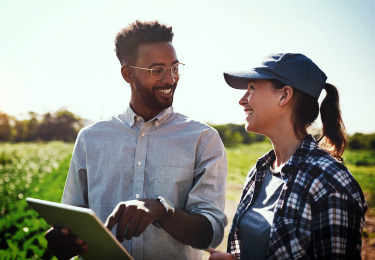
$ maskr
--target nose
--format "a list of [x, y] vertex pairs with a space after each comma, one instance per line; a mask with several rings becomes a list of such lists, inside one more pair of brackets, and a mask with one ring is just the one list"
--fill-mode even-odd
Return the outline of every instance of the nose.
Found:
[[168, 68], [165, 76], [163, 77], [162, 82], [169, 84], [173, 84], [177, 82], [178, 80], [178, 76], [177, 78], [173, 77], [172, 72], [170, 68]]
[[239, 104], [242, 106], [246, 106], [248, 103], [248, 99], [249, 93], [247, 90], [243, 97], [239, 100]]

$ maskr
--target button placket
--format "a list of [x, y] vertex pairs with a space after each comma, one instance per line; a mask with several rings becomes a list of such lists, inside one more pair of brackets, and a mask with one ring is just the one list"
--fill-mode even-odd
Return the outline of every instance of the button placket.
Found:
[[[134, 170], [133, 193], [133, 199], [141, 199], [143, 195], [146, 161], [147, 150], [148, 134], [152, 126], [153, 126], [151, 122], [142, 123], [140, 130], [139, 128], [139, 133], [137, 138], [137, 142], [134, 161]], [[136, 259], [143, 259], [143, 233], [138, 237], [134, 237], [132, 240], [132, 251], [135, 252], [134, 257]], [[144, 133], [144, 135], [141, 134]]]
[[[147, 153], [147, 149], [148, 133], [152, 125], [153, 124], [147, 123], [142, 123], [142, 125], [139, 131], [136, 148], [134, 162], [134, 175], [133, 190], [133, 194], [134, 198], [138, 199], [142, 197], [143, 192], [144, 188], [144, 178], [146, 162], [145, 163]], [[138, 121], [139, 116], [135, 119]]]

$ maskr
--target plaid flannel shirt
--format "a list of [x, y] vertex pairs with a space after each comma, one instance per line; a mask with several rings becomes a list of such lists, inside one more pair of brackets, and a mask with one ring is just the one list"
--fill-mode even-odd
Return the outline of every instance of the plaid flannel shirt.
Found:
[[[359, 185], [344, 165], [335, 160], [330, 154], [318, 147], [313, 137], [308, 135], [294, 154], [281, 170], [281, 176], [286, 183], [277, 202], [274, 212], [274, 217], [270, 233], [270, 242], [266, 259], [361, 259], [361, 242], [367, 206], [363, 193]], [[258, 194], [268, 168], [275, 158], [274, 150], [273, 149], [257, 161], [256, 165], [251, 169], [246, 179], [240, 202], [234, 217], [228, 240], [228, 246], [227, 251], [241, 259], [241, 241], [239, 229], [239, 222], [251, 204], [254, 197]]]

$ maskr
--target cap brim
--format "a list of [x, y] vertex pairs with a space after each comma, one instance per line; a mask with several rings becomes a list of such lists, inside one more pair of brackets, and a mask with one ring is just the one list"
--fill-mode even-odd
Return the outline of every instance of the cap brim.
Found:
[[224, 73], [224, 77], [227, 84], [231, 87], [237, 89], [247, 89], [248, 87], [248, 83], [249, 79], [273, 79], [276, 77], [271, 76], [251, 70], [252, 71], [240, 72], [232, 72]]

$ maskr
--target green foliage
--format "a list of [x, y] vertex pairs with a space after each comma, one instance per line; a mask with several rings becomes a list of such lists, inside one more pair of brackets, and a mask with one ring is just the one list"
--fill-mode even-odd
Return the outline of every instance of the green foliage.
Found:
[[265, 140], [264, 136], [253, 133], [250, 133], [246, 131], [244, 123], [243, 125], [229, 124], [225, 124], [227, 125], [213, 125], [212, 127], [216, 129], [218, 132], [223, 142], [226, 147], [234, 146], [240, 144], [249, 144], [255, 142], [260, 142]]
[[25, 142], [42, 140], [43, 141], [62, 140], [66, 142], [71, 142], [75, 141], [78, 132], [82, 126], [81, 123], [81, 118], [66, 110], [59, 110], [53, 114], [47, 113], [41, 117], [33, 112], [29, 112], [29, 119], [23, 120], [18, 120], [5, 114], [0, 112], [0, 142], [4, 141]]
[[349, 140], [348, 147], [353, 150], [370, 150], [375, 151], [375, 133], [369, 134], [355, 133], [354, 135], [350, 136], [349, 135]]
[[11, 138], [11, 134], [12, 130], [11, 129], [10, 120], [9, 116], [5, 114], [0, 111], [0, 141], [7, 141]]
[[68, 170], [73, 144], [69, 144], [60, 142], [51, 142], [47, 144], [24, 143], [14, 144], [2, 144], [0, 147], [0, 153], [12, 161], [6, 164], [0, 164], [0, 259], [55, 259], [46, 248], [47, 244], [43, 234], [49, 229], [49, 225], [42, 219], [38, 215], [35, 211], [31, 209], [25, 201], [26, 197], [31, 197], [60, 202]]
[[[250, 145], [241, 145], [229, 147], [226, 148], [228, 160], [228, 182], [234, 184], [243, 185], [245, 179], [249, 171], [256, 163], [257, 159], [269, 151], [272, 147], [271, 143], [268, 140], [263, 142], [257, 142]], [[345, 165], [360, 185], [364, 193], [368, 194], [368, 198], [375, 198], [375, 154], [371, 151], [355, 151], [347, 150], [345, 153]], [[368, 200], [369, 206], [375, 209], [375, 199]], [[358, 165], [358, 162], [366, 162], [366, 166]]]
[[[44, 235], [49, 226], [36, 212], [29, 207], [25, 200], [26, 197], [31, 197], [58, 202], [60, 202], [69, 166], [73, 145], [61, 142], [51, 142], [46, 144], [36, 143], [22, 143], [12, 144], [6, 143], [0, 144], [0, 259], [55, 259], [46, 248], [47, 244]], [[226, 148], [228, 160], [228, 182], [241, 187], [250, 169], [256, 164], [257, 159], [273, 148], [271, 144], [267, 138], [262, 142], [255, 142], [247, 144], [232, 145]], [[348, 150], [344, 153], [346, 157], [345, 164], [367, 195], [369, 206], [375, 209], [375, 167], [374, 163], [375, 157], [373, 151]], [[366, 161], [366, 166], [357, 165], [361, 161]]]
[[369, 150], [355, 150], [347, 149], [344, 153], [344, 157], [345, 159], [344, 164], [348, 164], [358, 166], [375, 166], [375, 151]]
[[255, 164], [258, 158], [259, 158], [272, 149], [272, 145], [268, 139], [262, 142], [257, 142], [250, 145], [243, 145], [243, 144], [233, 147], [227, 147], [226, 149], [228, 161], [228, 182], [236, 183], [242, 185], [249, 171]]
[[[375, 166], [357, 166], [349, 164], [345, 165], [357, 181], [361, 187], [364, 192], [368, 193], [375, 194]], [[371, 206], [375, 207], [375, 204]]]

